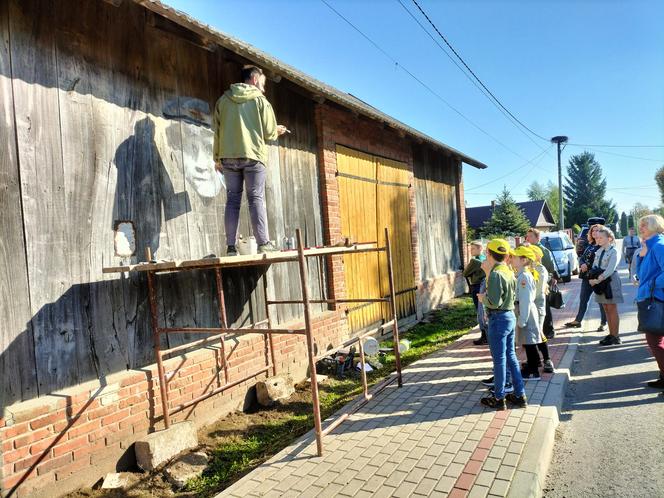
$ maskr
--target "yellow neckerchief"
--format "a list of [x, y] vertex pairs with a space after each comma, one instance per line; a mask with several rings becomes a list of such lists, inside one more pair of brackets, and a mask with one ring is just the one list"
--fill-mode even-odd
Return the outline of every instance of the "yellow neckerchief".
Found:
[[508, 266], [505, 262], [497, 262], [493, 267], [491, 271], [492, 272], [496, 271], [503, 274], [507, 276], [514, 276], [513, 272]]

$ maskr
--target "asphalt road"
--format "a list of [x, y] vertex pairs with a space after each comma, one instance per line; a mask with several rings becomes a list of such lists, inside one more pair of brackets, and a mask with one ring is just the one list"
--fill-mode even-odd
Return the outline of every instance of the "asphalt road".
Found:
[[637, 497], [664, 497], [664, 397], [659, 390], [648, 388], [644, 383], [657, 377], [657, 367], [641, 333], [637, 332], [636, 308], [634, 304], [635, 287], [628, 282], [627, 269], [623, 263], [620, 270], [625, 301], [620, 307], [622, 345], [605, 347], [596, 343], [606, 334], [594, 331], [600, 323], [598, 305], [591, 301], [584, 325], [585, 330], [576, 356], [559, 426], [556, 436], [556, 444], [543, 495], [548, 498]]

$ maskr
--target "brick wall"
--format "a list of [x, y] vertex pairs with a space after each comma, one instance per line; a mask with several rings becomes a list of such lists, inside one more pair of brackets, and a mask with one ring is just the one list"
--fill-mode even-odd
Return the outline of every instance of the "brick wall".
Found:
[[[132, 443], [150, 432], [163, 428], [161, 401], [155, 365], [141, 369], [122, 372], [109, 377], [8, 407], [0, 421], [0, 439], [4, 456], [2, 479], [3, 497], [14, 488], [16, 497], [54, 497], [81, 486], [90, 486], [106, 473], [133, 463]], [[220, 350], [216, 347], [209, 347], [165, 360], [165, 368], [169, 377], [169, 400], [171, 408], [186, 402], [223, 383], [223, 372], [218, 366]], [[200, 426], [210, 423], [231, 411], [243, 408], [253, 394], [249, 391], [256, 381], [266, 377], [263, 373], [174, 415], [172, 421], [193, 420]], [[251, 335], [227, 340], [229, 380], [242, 378], [266, 365], [263, 337]], [[278, 373], [289, 372], [297, 381], [306, 378], [308, 363], [304, 336], [274, 336], [275, 361]], [[327, 312], [314, 318], [316, 342], [320, 348], [338, 344], [347, 337], [344, 312]], [[288, 327], [298, 327], [302, 324], [292, 323]]]

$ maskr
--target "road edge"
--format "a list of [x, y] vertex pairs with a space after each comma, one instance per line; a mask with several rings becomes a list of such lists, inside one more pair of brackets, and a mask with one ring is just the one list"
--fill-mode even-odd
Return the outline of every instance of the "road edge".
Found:
[[571, 378], [571, 368], [580, 343], [581, 333], [571, 336], [566, 351], [554, 374], [551, 378], [541, 406], [538, 411], [514, 474], [507, 494], [507, 498], [542, 497], [549, 466], [552, 459], [556, 432], [567, 386]]

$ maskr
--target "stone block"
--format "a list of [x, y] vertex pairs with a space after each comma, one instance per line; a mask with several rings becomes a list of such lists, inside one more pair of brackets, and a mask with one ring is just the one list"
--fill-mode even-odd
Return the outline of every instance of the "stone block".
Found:
[[128, 488], [138, 481], [139, 477], [138, 475], [130, 472], [122, 472], [118, 473], [110, 473], [106, 475], [104, 479], [102, 484], [101, 489], [124, 489]]
[[147, 435], [144, 439], [136, 441], [135, 446], [136, 461], [139, 467], [146, 471], [152, 471], [166, 463], [183, 452], [194, 448], [198, 446], [198, 441], [196, 429], [193, 421], [186, 421], [172, 425], [169, 429], [167, 429], [155, 432]]
[[256, 385], [256, 389], [257, 399], [260, 405], [268, 407], [271, 406], [276, 402], [283, 399], [288, 399], [295, 391], [293, 380], [290, 376], [278, 375], [269, 378], [263, 381], [259, 381]]
[[208, 464], [208, 458], [206, 454], [202, 452], [189, 453], [178, 458], [164, 470], [164, 474], [169, 482], [178, 490], [183, 488], [189, 480], [201, 476]]

